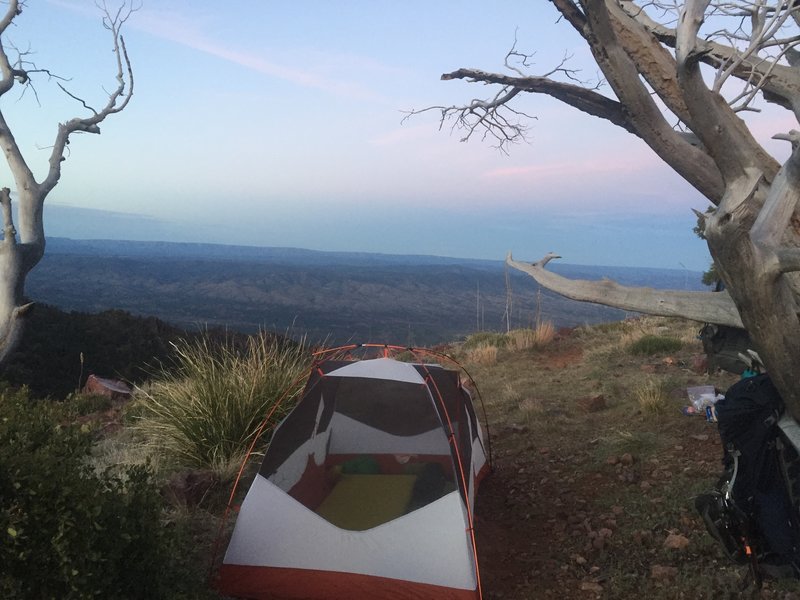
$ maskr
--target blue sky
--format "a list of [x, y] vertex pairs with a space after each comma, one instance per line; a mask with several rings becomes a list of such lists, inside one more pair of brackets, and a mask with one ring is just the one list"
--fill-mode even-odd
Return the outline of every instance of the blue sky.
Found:
[[[499, 70], [516, 34], [520, 50], [536, 51], [534, 73], [549, 71], [568, 53], [587, 79], [598, 77], [584, 47], [548, 2], [388, 1], [146, 0], [124, 32], [137, 79], [130, 108], [102, 124], [102, 135], [75, 137], [60, 183], [48, 199], [46, 230], [51, 235], [187, 241], [502, 259], [509, 249], [519, 258], [537, 259], [552, 249], [570, 263], [705, 269], [709, 260], [705, 246], [690, 232], [695, 220], [690, 208], [704, 209], [707, 203], [631, 135], [544, 97], [525, 97], [519, 106], [532, 116], [530, 143], [514, 146], [507, 157], [478, 139], [462, 144], [458, 135], [438, 130], [438, 116], [429, 112], [401, 124], [404, 110], [464, 102], [488, 89], [461, 82], [440, 82], [439, 75], [463, 66]], [[113, 87], [114, 57], [93, 0], [32, 0], [11, 36], [16, 46], [35, 49], [37, 65], [71, 78], [66, 87], [91, 103], [102, 104], [104, 90]], [[80, 113], [80, 107], [45, 80], [37, 81], [38, 103], [32, 94], [4, 98], [2, 107], [36, 174], [43, 173], [57, 122]], [[793, 127], [790, 117], [767, 110], [755, 124], [765, 138]]]

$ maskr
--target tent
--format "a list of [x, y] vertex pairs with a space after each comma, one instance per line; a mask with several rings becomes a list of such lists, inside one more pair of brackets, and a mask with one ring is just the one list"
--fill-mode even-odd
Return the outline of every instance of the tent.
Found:
[[275, 430], [261, 467], [241, 506], [236, 525], [218, 576], [217, 588], [224, 594], [249, 599], [279, 598], [345, 600], [356, 598], [395, 599], [477, 600], [481, 595], [472, 517], [478, 482], [489, 470], [482, 435], [468, 390], [462, 386], [458, 372], [437, 365], [405, 363], [389, 358], [354, 361], [325, 361], [315, 366], [299, 402]]

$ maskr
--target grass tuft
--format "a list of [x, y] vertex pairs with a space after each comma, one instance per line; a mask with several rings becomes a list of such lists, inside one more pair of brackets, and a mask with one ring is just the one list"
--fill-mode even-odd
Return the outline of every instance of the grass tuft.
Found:
[[680, 340], [673, 337], [647, 334], [627, 346], [627, 351], [632, 354], [637, 355], [656, 355], [654, 354], [677, 352], [682, 348], [683, 344]]
[[249, 338], [245, 344], [237, 346], [230, 342], [213, 342], [206, 338], [190, 341], [182, 340], [174, 345], [175, 369], [160, 368], [148, 386], [137, 390], [139, 414], [137, 428], [153, 446], [162, 449], [166, 455], [180, 466], [211, 469], [224, 480], [230, 477], [239, 466], [261, 423], [276, 402], [282, 402], [273, 419], [274, 424], [287, 413], [301, 389], [303, 376], [309, 365], [309, 357], [303, 344], [281, 343], [263, 333]]
[[551, 343], [555, 337], [556, 333], [556, 329], [551, 322], [543, 322], [533, 329], [529, 328], [513, 330], [507, 334], [508, 346], [512, 349], [518, 351], [533, 349], [542, 349]]
[[468, 336], [462, 347], [463, 350], [468, 350], [487, 345], [499, 348], [505, 347], [507, 340], [506, 336], [502, 333], [487, 331], [483, 331]]
[[497, 362], [498, 348], [497, 346], [486, 343], [482, 343], [466, 351], [466, 360], [468, 363], [484, 365], [492, 365]]
[[650, 414], [664, 414], [668, 409], [669, 399], [665, 384], [661, 381], [656, 379], [648, 379], [635, 388], [634, 393], [638, 403], [643, 412]]

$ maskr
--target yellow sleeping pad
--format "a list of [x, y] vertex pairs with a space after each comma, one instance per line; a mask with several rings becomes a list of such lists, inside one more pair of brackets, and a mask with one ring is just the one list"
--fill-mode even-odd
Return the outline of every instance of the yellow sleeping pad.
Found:
[[361, 531], [375, 527], [405, 514], [417, 476], [416, 475], [344, 474], [339, 479], [331, 492], [318, 508], [316, 512], [331, 523], [342, 529]]

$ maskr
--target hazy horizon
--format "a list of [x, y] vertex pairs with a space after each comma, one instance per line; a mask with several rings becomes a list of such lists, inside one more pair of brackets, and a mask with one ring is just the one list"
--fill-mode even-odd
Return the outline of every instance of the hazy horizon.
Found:
[[[463, 104], [496, 90], [462, 81], [440, 81], [441, 74], [465, 66], [500, 72], [510, 47], [533, 55], [532, 75], [545, 74], [569, 56], [569, 66], [582, 79], [593, 83], [599, 73], [584, 42], [549, 4], [511, 0], [491, 6], [471, 0], [457, 4], [412, 1], [401, 4], [384, 0], [201, 3], [188, 0], [145, 1], [126, 24], [125, 39], [137, 83], [128, 109], [102, 123], [102, 135], [73, 135], [60, 181], [47, 200], [45, 230], [48, 235], [87, 238], [106, 237], [304, 248], [334, 251], [409, 253], [501, 260], [510, 249], [516, 257], [536, 260], [552, 250], [573, 263], [704, 270], [711, 261], [706, 246], [691, 231], [697, 220], [691, 209], [705, 210], [709, 202], [661, 161], [641, 140], [610, 124], [543, 96], [521, 93], [514, 108], [530, 115], [529, 143], [514, 145], [507, 156], [479, 138], [461, 144], [462, 132], [441, 128], [436, 110], [402, 121], [408, 110]], [[2, 112], [35, 175], [42, 178], [58, 123], [87, 112], [57, 87], [59, 81], [89, 105], [101, 105], [117, 71], [111, 43], [94, 0], [48, 0], [27, 5], [14, 21], [13, 44], [35, 52], [36, 65], [67, 79], [36, 78], [36, 94], [8, 97]], [[788, 155], [790, 145], [770, 138], [792, 128], [792, 113], [763, 104], [763, 112], [743, 114], [757, 139], [778, 158]], [[65, 207], [98, 212], [60, 219]], [[6, 164], [0, 164], [0, 178], [14, 188]], [[600, 93], [612, 93], [598, 81]]]

